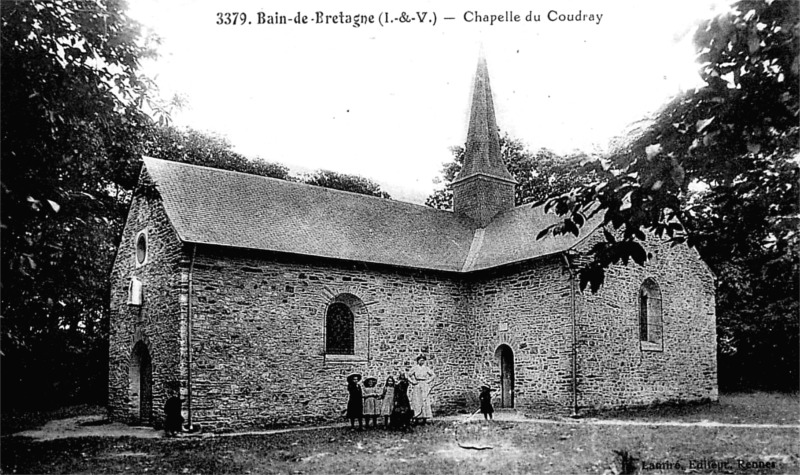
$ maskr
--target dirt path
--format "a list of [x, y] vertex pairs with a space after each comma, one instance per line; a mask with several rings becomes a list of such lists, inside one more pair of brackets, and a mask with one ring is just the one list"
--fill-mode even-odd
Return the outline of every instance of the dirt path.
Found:
[[744, 423], [726, 423], [704, 420], [697, 422], [663, 421], [644, 421], [622, 420], [611, 420], [589, 419], [573, 420], [569, 419], [559, 420], [533, 419], [527, 419], [525, 422], [559, 424], [596, 425], [621, 426], [647, 426], [660, 427], [664, 426], [679, 427], [740, 428], [785, 429], [800, 429], [800, 424], [766, 424]]
[[[10, 435], [16, 436], [29, 437], [37, 441], [44, 441], [67, 438], [82, 437], [132, 437], [148, 439], [164, 438], [163, 430], [156, 430], [151, 427], [141, 426], [132, 426], [122, 423], [109, 422], [104, 415], [88, 415], [50, 421], [40, 428], [18, 432]], [[296, 427], [281, 429], [254, 431], [247, 431], [228, 433], [202, 433], [193, 435], [188, 437], [225, 437], [247, 435], [265, 435], [348, 427], [349, 423], [343, 423], [320, 426]]]
[[[108, 422], [103, 415], [91, 415], [51, 421], [38, 429], [23, 431], [12, 435], [30, 437], [38, 441], [44, 441], [64, 438], [83, 437], [132, 437], [152, 439], [163, 437], [163, 431], [158, 431], [150, 427], [137, 426]], [[800, 424], [766, 424], [744, 423], [724, 423], [705, 420], [698, 422], [620, 420], [582, 419], [551, 419], [529, 418], [517, 413], [496, 413], [494, 420], [498, 422], [508, 422], [534, 424], [558, 424], [581, 425], [616, 426], [685, 427], [764, 429], [787, 429], [800, 430]], [[226, 437], [246, 435], [266, 435], [348, 427], [347, 423], [317, 426], [216, 434], [208, 433], [194, 435], [201, 437]], [[437, 418], [436, 420], [454, 423], [477, 422], [481, 416], [471, 417], [462, 415]]]
[[29, 437], [39, 441], [44, 441], [64, 438], [81, 437], [123, 437], [127, 436], [152, 439], [163, 437], [163, 431], [157, 431], [151, 427], [131, 426], [121, 423], [108, 422], [105, 415], [88, 415], [50, 421], [40, 428], [18, 432], [11, 435]]
[[752, 423], [726, 423], [704, 420], [697, 422], [659, 421], [652, 422], [640, 421], [612, 420], [588, 420], [584, 423], [599, 425], [658, 426], [691, 427], [705, 427], [714, 428], [718, 427], [735, 428], [775, 429], [800, 429], [800, 424], [774, 424]]

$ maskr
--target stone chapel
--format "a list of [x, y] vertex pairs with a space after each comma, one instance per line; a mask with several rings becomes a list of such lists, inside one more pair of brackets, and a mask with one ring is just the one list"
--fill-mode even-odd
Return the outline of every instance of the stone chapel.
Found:
[[180, 389], [185, 419], [205, 430], [217, 431], [337, 419], [347, 405], [346, 376], [354, 372], [376, 377], [381, 387], [387, 376], [402, 373], [422, 353], [436, 374], [431, 395], [435, 413], [476, 410], [479, 385], [488, 384], [496, 390], [495, 406], [570, 414], [584, 410], [649, 404], [658, 402], [717, 399], [715, 300], [713, 275], [694, 249], [683, 246], [671, 247], [651, 235], [645, 244], [650, 257], [646, 264], [610, 267], [604, 287], [596, 294], [578, 291], [575, 262], [602, 236], [598, 221], [586, 225], [579, 236], [535, 238], [539, 231], [559, 218], [530, 205], [514, 206], [515, 181], [501, 160], [498, 131], [486, 63], [480, 59], [475, 78], [463, 169], [452, 184], [454, 209], [450, 211], [264, 177], [149, 158], [144, 163], [112, 271], [109, 365], [109, 413], [113, 419], [159, 426], [169, 391]]

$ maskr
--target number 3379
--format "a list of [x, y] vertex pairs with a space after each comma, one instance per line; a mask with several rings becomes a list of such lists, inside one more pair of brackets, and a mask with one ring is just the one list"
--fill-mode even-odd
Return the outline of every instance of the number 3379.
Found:
[[239, 25], [247, 23], [247, 17], [246, 13], [242, 12], [219, 12], [215, 14], [217, 15], [216, 25]]

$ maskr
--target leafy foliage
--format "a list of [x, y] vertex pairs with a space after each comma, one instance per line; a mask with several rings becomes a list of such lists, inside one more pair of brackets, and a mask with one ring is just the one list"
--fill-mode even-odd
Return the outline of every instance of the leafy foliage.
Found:
[[[569, 157], [562, 157], [547, 149], [540, 149], [534, 153], [528, 151], [520, 140], [511, 137], [506, 133], [500, 137], [501, 158], [509, 171], [518, 183], [515, 189], [515, 206], [541, 200], [549, 196], [566, 192], [579, 183], [585, 183], [597, 179], [604, 174], [602, 168], [593, 163], [583, 166], [586, 156], [580, 153]], [[451, 148], [453, 160], [443, 164], [441, 181], [445, 184], [426, 199], [425, 205], [439, 209], [452, 210], [452, 190], [450, 186], [463, 165], [465, 149], [461, 146]]]
[[317, 170], [317, 171], [303, 178], [302, 181], [307, 184], [367, 195], [385, 198], [390, 198], [389, 194], [381, 190], [380, 185], [367, 178], [356, 175], [345, 174], [327, 170]]
[[[47, 401], [102, 399], [107, 387], [108, 275], [126, 217], [131, 191], [135, 185], [143, 154], [288, 179], [287, 168], [261, 161], [250, 161], [232, 151], [227, 140], [190, 130], [184, 131], [167, 125], [166, 110], [154, 96], [153, 84], [138, 74], [139, 60], [154, 54], [147, 39], [140, 37], [139, 26], [125, 15], [123, 1], [76, 2], [55, 0], [35, 2], [3, 2], [0, 10], [2, 25], [2, 213], [2, 388], [5, 407], [21, 404], [41, 406]], [[156, 122], [142, 111], [146, 108], [156, 112]]]
[[[258, 160], [252, 161], [233, 151], [229, 141], [216, 135], [169, 126], [167, 106], [157, 99], [153, 84], [138, 73], [140, 59], [153, 56], [154, 39], [141, 37], [139, 25], [125, 15], [125, 3], [119, 0], [79, 1], [51, 0], [32, 2], [3, 2], [0, 6], [2, 45], [2, 124], [2, 256], [2, 399], [5, 406], [26, 405], [39, 407], [71, 400], [102, 400], [107, 388], [108, 278], [144, 153], [167, 159], [286, 179], [290, 179], [287, 167]], [[155, 114], [156, 121], [144, 112], [145, 108]]]
[[444, 186], [436, 190], [426, 200], [425, 205], [438, 209], [453, 210], [453, 194], [450, 186], [463, 166], [465, 149], [461, 146], [449, 148], [453, 155], [453, 160], [443, 164], [443, 168], [441, 169], [442, 177], [438, 182], [444, 182]]
[[163, 159], [269, 177], [292, 181], [300, 181], [307, 184], [385, 198], [390, 198], [389, 194], [381, 190], [378, 184], [368, 178], [325, 170], [318, 170], [311, 174], [299, 177], [292, 176], [287, 166], [258, 159], [251, 160], [234, 151], [228, 138], [209, 132], [203, 132], [192, 129], [167, 125], [150, 127], [144, 147], [144, 155]]
[[287, 180], [291, 179], [287, 166], [268, 162], [259, 159], [251, 160], [234, 151], [231, 144], [227, 138], [211, 133], [198, 131], [190, 128], [183, 129], [172, 126], [159, 126], [151, 129], [144, 151], [145, 155], [174, 161], [235, 171]]
[[[567, 194], [551, 198], [547, 204], [569, 222], [578, 214], [604, 213], [604, 222], [622, 230], [623, 239], [606, 245], [619, 248], [643, 238], [642, 228], [677, 243], [694, 243], [694, 235], [686, 233], [686, 227], [704, 219], [690, 204], [691, 195], [690, 185], [709, 188], [714, 193], [762, 193], [774, 183], [771, 173], [795, 173], [796, 166], [790, 164], [797, 152], [798, 7], [795, 1], [739, 1], [730, 12], [708, 21], [699, 28], [695, 40], [702, 66], [701, 75], [706, 82], [705, 87], [684, 94], [672, 101], [658, 113], [652, 124], [617, 150], [609, 160], [598, 161], [614, 175], [611, 179], [585, 185]], [[777, 242], [787, 244], [795, 235], [788, 230], [797, 226], [796, 207], [777, 206], [769, 231]], [[595, 260], [601, 270], [612, 262], [599, 254]], [[602, 282], [601, 272], [588, 278]]]
[[796, 165], [789, 161], [776, 161], [758, 169], [747, 171], [749, 187], [741, 183], [708, 191], [694, 199], [691, 208], [695, 216], [693, 230], [698, 250], [717, 275], [717, 306], [720, 359], [720, 380], [725, 388], [759, 387], [788, 389], [797, 388], [799, 356], [798, 301], [800, 290], [798, 283], [798, 245], [790, 216], [796, 216], [798, 173]]
[[[3, 403], [74, 396], [78, 386], [56, 385], [79, 372], [90, 377], [80, 388], [104, 387], [106, 370], [96, 355], [103, 354], [107, 329], [103, 316], [107, 314], [107, 275], [121, 225], [115, 217], [122, 213], [122, 204], [117, 199], [150, 120], [140, 109], [147, 100], [149, 83], [137, 75], [138, 60], [154, 53], [140, 40], [139, 26], [127, 18], [119, 1], [73, 2], [54, 0], [37, 2], [2, 2], [0, 13], [2, 44], [2, 108], [0, 123], [2, 138], [2, 189], [3, 361]], [[76, 347], [94, 349], [75, 354]]]
[[696, 247], [717, 276], [720, 370], [723, 385], [755, 385], [797, 387], [798, 347], [797, 297], [798, 289], [798, 151], [800, 106], [798, 88], [800, 65], [800, 7], [796, 1], [739, 0], [726, 13], [701, 24], [694, 38], [705, 86], [672, 99], [645, 127], [636, 131], [606, 160], [597, 161], [614, 176], [545, 200], [548, 208], [565, 217], [564, 222], [545, 231], [557, 234], [580, 228], [586, 217], [601, 212], [606, 223], [621, 231], [616, 240], [610, 234], [593, 249], [593, 260], [581, 270], [581, 286], [598, 290], [609, 265], [631, 259], [641, 264], [641, 244], [648, 231], [677, 245], [685, 242]]

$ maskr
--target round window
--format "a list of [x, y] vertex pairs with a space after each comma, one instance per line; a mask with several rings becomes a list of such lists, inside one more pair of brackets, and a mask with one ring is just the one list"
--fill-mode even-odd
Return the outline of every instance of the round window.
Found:
[[144, 264], [147, 256], [147, 250], [146, 233], [140, 233], [136, 241], [136, 260], [139, 265]]

